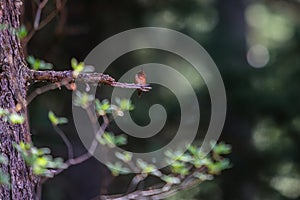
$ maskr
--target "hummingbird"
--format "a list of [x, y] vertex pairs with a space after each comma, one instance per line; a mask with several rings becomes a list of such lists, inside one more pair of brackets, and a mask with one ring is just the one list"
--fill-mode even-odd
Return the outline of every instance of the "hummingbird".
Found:
[[[141, 71], [136, 74], [135, 77], [135, 84], [142, 85], [146, 85], [146, 75], [144, 71], [143, 70], [142, 68]], [[142, 92], [143, 91], [138, 89], [138, 97], [140, 97], [142, 93]]]

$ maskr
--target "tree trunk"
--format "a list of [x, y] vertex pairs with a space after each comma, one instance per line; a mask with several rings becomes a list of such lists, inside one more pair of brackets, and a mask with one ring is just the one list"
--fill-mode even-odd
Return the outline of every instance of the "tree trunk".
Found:
[[[22, 7], [22, 2], [19, 0], [0, 0], [0, 4], [1, 8], [0, 13], [1, 26], [0, 33], [0, 65], [0, 107], [15, 111], [25, 116], [27, 122], [26, 109], [26, 93], [27, 87], [26, 79], [28, 71], [18, 36], [16, 34], [20, 24], [19, 19]], [[27, 167], [22, 157], [12, 146], [13, 142], [18, 143], [22, 141], [26, 142], [30, 142], [30, 136], [29, 129], [26, 123], [19, 125], [13, 124], [0, 118], [0, 149], [2, 156], [6, 157], [8, 161], [6, 165], [2, 163], [1, 168], [3, 172], [9, 175], [11, 184], [10, 187], [3, 185], [0, 186], [0, 200], [15, 199], [19, 200], [28, 199], [34, 199], [34, 193], [37, 183], [37, 179], [32, 173], [30, 167]]]

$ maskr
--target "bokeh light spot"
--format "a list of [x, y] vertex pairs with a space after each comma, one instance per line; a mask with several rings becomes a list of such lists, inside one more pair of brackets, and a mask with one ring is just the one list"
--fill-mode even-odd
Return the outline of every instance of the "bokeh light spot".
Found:
[[247, 53], [247, 60], [248, 62], [252, 67], [259, 68], [266, 66], [269, 61], [270, 58], [269, 51], [265, 46], [259, 44], [251, 47], [250, 48]]

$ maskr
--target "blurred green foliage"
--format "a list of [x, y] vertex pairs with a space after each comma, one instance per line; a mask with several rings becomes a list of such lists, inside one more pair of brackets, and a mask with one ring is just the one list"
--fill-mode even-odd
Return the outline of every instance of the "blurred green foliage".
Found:
[[55, 170], [62, 168], [62, 169], [66, 168], [62, 158], [54, 158], [54, 160], [50, 154], [50, 149], [46, 148], [37, 148], [28, 143], [21, 142], [20, 144], [14, 144], [14, 146], [21, 154], [25, 161], [27, 165], [31, 166], [34, 174], [41, 176], [49, 177], [53, 177], [55, 172]]
[[111, 148], [116, 147], [114, 146], [125, 145], [127, 142], [127, 140], [125, 136], [123, 135], [119, 135], [115, 136], [113, 133], [109, 133], [105, 132], [101, 137], [97, 138], [100, 144], [105, 145], [106, 145]]
[[[1, 170], [0, 173], [0, 184], [2, 184], [10, 186], [10, 183], [9, 176]], [[4, 156], [0, 155], [0, 164], [5, 165], [7, 165], [7, 160]]]
[[49, 111], [48, 116], [48, 117], [52, 124], [56, 126], [56, 125], [63, 124], [67, 123], [68, 121], [68, 119], [64, 117], [59, 117], [55, 116], [55, 114], [51, 111]]
[[15, 112], [12, 112], [7, 109], [0, 108], [0, 118], [5, 121], [8, 121], [13, 124], [20, 124], [24, 123], [25, 119], [24, 116]]
[[27, 61], [32, 69], [37, 70], [46, 70], [54, 68], [52, 67], [54, 66], [50, 63], [48, 63], [42, 60], [35, 58], [32, 56], [28, 56], [27, 59]]

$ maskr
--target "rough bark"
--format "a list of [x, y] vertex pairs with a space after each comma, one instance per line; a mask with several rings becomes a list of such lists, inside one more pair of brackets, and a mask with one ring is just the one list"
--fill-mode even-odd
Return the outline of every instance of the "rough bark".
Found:
[[[0, 35], [0, 68], [0, 107], [9, 109], [10, 111], [15, 110], [18, 106], [18, 113], [26, 116], [26, 104], [25, 100], [26, 96], [26, 85], [27, 69], [19, 39], [16, 33], [20, 25], [19, 20], [22, 2], [17, 0], [0, 0], [0, 4], [1, 8], [0, 13], [1, 26]], [[7, 165], [1, 165], [2, 170], [9, 175], [11, 184], [10, 188], [7, 186], [0, 186], [0, 199], [34, 199], [34, 192], [37, 182], [30, 169], [25, 163], [20, 154], [12, 146], [13, 142], [18, 143], [21, 141], [30, 142], [30, 136], [27, 124], [15, 125], [7, 121], [0, 120], [0, 140], [1, 138], [0, 148], [1, 154], [8, 159]]]

